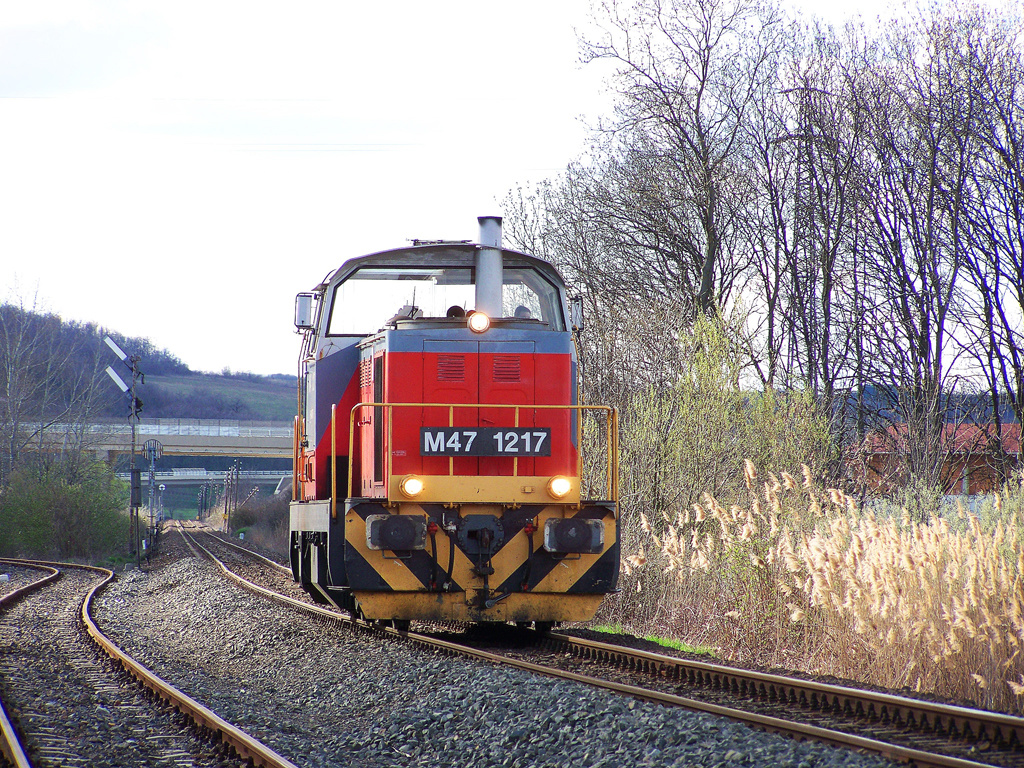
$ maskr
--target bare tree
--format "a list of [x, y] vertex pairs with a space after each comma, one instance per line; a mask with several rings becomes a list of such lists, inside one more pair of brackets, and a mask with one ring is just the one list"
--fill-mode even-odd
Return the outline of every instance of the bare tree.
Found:
[[[904, 460], [904, 475], [916, 475], [922, 487], [948, 486], [957, 420], [1001, 421], [1000, 404], [1008, 401], [1018, 422], [1024, 412], [1024, 92], [1019, 20], [985, 14], [968, 5], [921, 8], [911, 21], [895, 21], [877, 31], [851, 24], [840, 34], [824, 25], [785, 26], [775, 8], [751, 0], [609, 0], [596, 6], [600, 31], [581, 43], [584, 61], [610, 64], [617, 111], [599, 128], [593, 148], [560, 177], [519, 198], [524, 223], [509, 226], [524, 247], [556, 261], [587, 303], [590, 330], [580, 350], [593, 392], [608, 402], [627, 404], [638, 387], [651, 392], [677, 383], [688, 367], [680, 341], [697, 315], [746, 311], [749, 360], [765, 387], [807, 388], [834, 419], [836, 439], [863, 446], [869, 429], [891, 436]], [[979, 371], [989, 392], [990, 408], [974, 408]]]
[[64, 334], [60, 318], [54, 315], [36, 313], [21, 305], [5, 304], [0, 307], [0, 434], [3, 440], [3, 452], [0, 458], [0, 485], [4, 484], [11, 471], [21, 464], [26, 448], [31, 447], [37, 466], [43, 467], [60, 460], [72, 478], [81, 468], [83, 437], [82, 427], [97, 404], [99, 367], [95, 360], [89, 365], [83, 365], [73, 336]]
[[906, 439], [900, 442], [909, 473], [932, 486], [946, 485], [949, 479], [942, 476], [948, 465], [947, 395], [957, 386], [954, 340], [962, 318], [961, 276], [969, 246], [964, 228], [965, 190], [972, 159], [971, 141], [980, 115], [976, 84], [955, 62], [954, 47], [958, 32], [955, 18], [935, 16], [922, 19], [916, 28], [892, 25], [884, 41], [882, 63], [866, 64], [857, 96], [864, 114], [869, 116], [869, 148], [862, 156], [871, 216], [869, 239], [873, 260], [867, 264], [870, 378], [885, 401], [876, 413], [880, 421], [905, 425]]
[[829, 411], [837, 388], [849, 383], [856, 337], [855, 289], [857, 244], [856, 227], [862, 206], [858, 159], [865, 142], [865, 121], [851, 95], [856, 79], [850, 50], [864, 47], [852, 29], [848, 39], [839, 39], [831, 28], [815, 25], [798, 30], [778, 62], [779, 79], [767, 83], [751, 104], [748, 123], [747, 157], [755, 195], [745, 216], [745, 237], [755, 257], [752, 267], [758, 289], [756, 314], [761, 318], [765, 366], [759, 368], [766, 385], [807, 386]]
[[740, 140], [743, 123], [752, 98], [763, 81], [773, 76], [768, 62], [783, 28], [777, 10], [749, 0], [699, 0], [693, 4], [668, 0], [638, 0], [628, 3], [612, 0], [599, 6], [604, 35], [583, 42], [584, 61], [608, 60], [617, 68], [612, 83], [619, 96], [615, 118], [603, 128], [617, 143], [620, 151], [607, 153], [600, 165], [604, 200], [593, 194], [598, 222], [606, 227], [610, 240], [626, 247], [641, 269], [671, 271], [695, 312], [712, 313], [723, 306], [747, 260], [738, 248], [735, 225], [745, 192], [741, 167]]
[[987, 386], [990, 419], [982, 419], [992, 425], [996, 471], [1005, 474], [1007, 462], [1003, 449], [1004, 404], [1008, 406], [1018, 425], [1024, 418], [1024, 58], [1020, 46], [1021, 19], [995, 18], [980, 11], [963, 23], [972, 34], [962, 36], [956, 52], [958, 66], [969, 72], [978, 89], [985, 116], [976, 126], [977, 145], [969, 179], [966, 213], [970, 242], [965, 264], [970, 284], [969, 298], [974, 322], [969, 324], [971, 333], [966, 351], [973, 356]]

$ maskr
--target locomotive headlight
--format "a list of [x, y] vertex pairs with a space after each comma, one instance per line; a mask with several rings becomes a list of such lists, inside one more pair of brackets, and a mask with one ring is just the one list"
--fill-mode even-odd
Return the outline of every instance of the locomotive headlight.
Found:
[[480, 311], [475, 311], [469, 317], [468, 322], [468, 326], [473, 332], [482, 333], [489, 329], [490, 323], [490, 318], [484, 313]]
[[400, 482], [399, 487], [403, 494], [410, 498], [416, 497], [423, 491], [424, 487], [423, 480], [415, 476], [411, 475], [406, 477]]
[[550, 481], [547, 488], [549, 493], [553, 498], [560, 499], [566, 496], [572, 488], [572, 483], [568, 478], [560, 476], [555, 476]]

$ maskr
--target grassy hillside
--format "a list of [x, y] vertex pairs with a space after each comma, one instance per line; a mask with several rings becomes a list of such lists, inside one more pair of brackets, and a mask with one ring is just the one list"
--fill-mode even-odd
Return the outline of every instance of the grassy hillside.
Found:
[[153, 418], [186, 418], [235, 419], [245, 421], [278, 421], [291, 422], [296, 412], [296, 383], [289, 377], [263, 377], [247, 375], [190, 374], [147, 375], [141, 394], [144, 403], [143, 416]]
[[[263, 376], [226, 370], [219, 374], [194, 372], [174, 354], [157, 348], [146, 338], [129, 337], [91, 323], [68, 322], [53, 314], [40, 314], [17, 304], [1, 303], [0, 326], [5, 330], [0, 339], [0, 358], [8, 361], [4, 368], [18, 371], [18, 376], [8, 382], [0, 370], [0, 389], [11, 403], [18, 403], [21, 409], [16, 420], [36, 419], [41, 414], [63, 419], [84, 409], [94, 418], [121, 418], [128, 409], [127, 399], [101, 372], [110, 363], [122, 378], [127, 372], [118, 362], [104, 340], [108, 336], [129, 355], [139, 355], [145, 378], [137, 394], [143, 402], [143, 418], [233, 419], [243, 421], [292, 421], [295, 413], [296, 393], [295, 376], [283, 374]], [[79, 384], [99, 376], [96, 388], [84, 388]]]

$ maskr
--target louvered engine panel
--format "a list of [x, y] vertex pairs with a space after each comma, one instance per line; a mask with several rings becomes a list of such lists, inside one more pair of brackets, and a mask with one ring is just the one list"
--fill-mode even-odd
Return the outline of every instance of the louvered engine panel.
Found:
[[437, 358], [437, 381], [456, 382], [464, 382], [466, 377], [466, 362], [465, 355], [439, 354]]
[[521, 381], [521, 357], [518, 355], [495, 355], [493, 359], [493, 381], [505, 383], [515, 383]]

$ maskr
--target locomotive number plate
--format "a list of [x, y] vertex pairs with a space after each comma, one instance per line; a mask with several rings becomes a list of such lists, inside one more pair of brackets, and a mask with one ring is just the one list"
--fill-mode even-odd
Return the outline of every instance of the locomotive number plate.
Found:
[[424, 456], [551, 456], [550, 428], [438, 427], [422, 427], [421, 432], [420, 454]]

